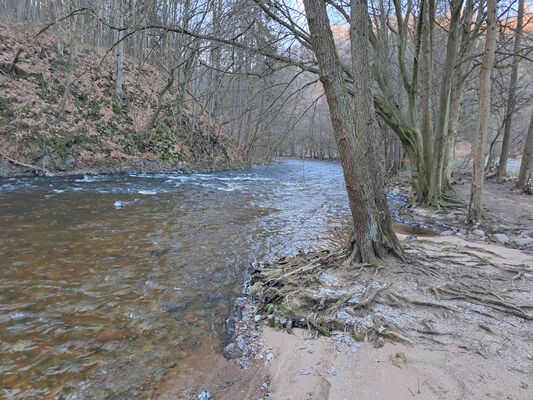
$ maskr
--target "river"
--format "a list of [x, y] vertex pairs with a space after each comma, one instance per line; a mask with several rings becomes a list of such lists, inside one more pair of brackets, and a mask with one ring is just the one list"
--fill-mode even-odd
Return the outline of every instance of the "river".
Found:
[[226, 320], [234, 297], [240, 292], [247, 266], [254, 260], [290, 255], [299, 250], [310, 250], [338, 246], [344, 235], [349, 217], [341, 167], [337, 162], [281, 160], [271, 164], [217, 173], [122, 174], [57, 177], [31, 177], [0, 179], [0, 395], [9, 399], [47, 398], [74, 399], [120, 399], [147, 398], [168, 369], [179, 366], [201, 345], [208, 343], [215, 352], [221, 352]]

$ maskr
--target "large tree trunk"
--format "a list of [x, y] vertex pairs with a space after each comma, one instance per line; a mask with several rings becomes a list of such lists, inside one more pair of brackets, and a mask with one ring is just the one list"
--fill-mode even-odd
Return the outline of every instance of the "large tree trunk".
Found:
[[482, 195], [484, 179], [485, 155], [485, 146], [490, 110], [491, 82], [491, 73], [494, 62], [494, 56], [496, 44], [496, 4], [497, 0], [487, 0], [487, 30], [485, 48], [480, 74], [480, 102], [478, 115], [473, 165], [471, 193], [468, 217], [468, 222], [473, 223], [481, 219], [482, 213]]
[[528, 131], [523, 153], [517, 185], [523, 192], [533, 194], [533, 112], [530, 119]]
[[[304, 0], [305, 10], [311, 36], [311, 43], [318, 62], [320, 77], [327, 98], [331, 119], [343, 169], [350, 207], [354, 224], [354, 257], [356, 261], [367, 262], [377, 262], [376, 258], [384, 255], [389, 251], [400, 253], [401, 249], [392, 229], [388, 215], [388, 207], [380, 201], [385, 196], [383, 187], [379, 187], [380, 182], [373, 170], [372, 161], [376, 160], [365, 151], [366, 146], [372, 147], [373, 138], [361, 144], [362, 131], [356, 135], [354, 114], [343, 78], [342, 68], [333, 38], [324, 0]], [[360, 14], [366, 13], [366, 1], [358, 2], [351, 7], [355, 13], [351, 31], [358, 35], [360, 29], [368, 30], [368, 16], [364, 17]], [[367, 100], [370, 92], [356, 95], [356, 107], [362, 107], [357, 115], [361, 116], [368, 105]], [[371, 132], [373, 126], [367, 117], [358, 122], [358, 126]], [[361, 77], [357, 90], [369, 91], [370, 83]], [[356, 44], [366, 43], [355, 38]], [[362, 17], [362, 26], [356, 27]]]
[[518, 65], [520, 58], [518, 55], [521, 45], [523, 25], [524, 7], [524, 0], [519, 0], [517, 22], [513, 51], [513, 61], [509, 86], [509, 91], [506, 112], [506, 116], [504, 128], [504, 133], [498, 168], [497, 169], [496, 176], [500, 178], [504, 177], [506, 173], [510, 142], [512, 131], [512, 121], [514, 109], [515, 108], [518, 71]]

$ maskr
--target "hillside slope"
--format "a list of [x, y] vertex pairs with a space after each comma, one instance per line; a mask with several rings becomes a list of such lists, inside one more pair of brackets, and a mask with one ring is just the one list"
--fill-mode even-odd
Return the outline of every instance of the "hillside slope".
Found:
[[[242, 163], [235, 144], [209, 117], [198, 102], [188, 95], [183, 106], [183, 121], [181, 130], [176, 128], [177, 92], [172, 89], [164, 96], [165, 106], [149, 135], [143, 138], [142, 132], [155, 110], [159, 93], [166, 84], [166, 76], [148, 64], [140, 65], [138, 60], [128, 57], [124, 61], [124, 101], [120, 104], [114, 100], [114, 69], [112, 52], [104, 58], [107, 50], [84, 46], [71, 49], [67, 46], [59, 51], [58, 40], [51, 35], [34, 38], [29, 31], [24, 33], [8, 22], [0, 20], [0, 176], [31, 172], [35, 169], [45, 172], [59, 173], [94, 172], [115, 172], [127, 170], [159, 171], [163, 170], [190, 169], [202, 170], [223, 168]], [[9, 68], [18, 49], [22, 49], [14, 68]]]

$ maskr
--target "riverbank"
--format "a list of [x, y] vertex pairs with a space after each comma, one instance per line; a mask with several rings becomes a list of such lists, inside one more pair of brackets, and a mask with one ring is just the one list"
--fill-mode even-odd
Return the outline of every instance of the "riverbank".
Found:
[[110, 165], [105, 162], [101, 164], [86, 168], [75, 168], [71, 170], [53, 171], [49, 170], [38, 165], [18, 165], [16, 163], [8, 161], [0, 155], [0, 178], [28, 177], [37, 176], [57, 177], [80, 176], [103, 175], [136, 173], [155, 174], [182, 173], [210, 173], [241, 169], [257, 165], [261, 165], [265, 162], [258, 162], [252, 163], [241, 161], [225, 162], [211, 162], [185, 163], [179, 162], [170, 164], [148, 159], [134, 159], [127, 162], [116, 165]]
[[[437, 234], [405, 232], [399, 234], [408, 257], [406, 261], [387, 259], [379, 266], [351, 266], [344, 263], [346, 255], [341, 252], [319, 252], [256, 266], [245, 293], [248, 297], [238, 299], [239, 310], [232, 342], [226, 348], [227, 361], [220, 358], [214, 371], [178, 383], [169, 378], [160, 391], [161, 398], [196, 398], [205, 389], [216, 399], [412, 399], [448, 399], [452, 398], [523, 399], [532, 397], [533, 323], [533, 295], [530, 288], [533, 275], [532, 245], [525, 239], [533, 235], [533, 204], [530, 197], [511, 192], [510, 184], [489, 183], [486, 188], [487, 220], [471, 232], [460, 223], [464, 209], [459, 204], [443, 213], [433, 213], [428, 210], [416, 209], [413, 219], [449, 228]], [[465, 189], [458, 188], [459, 201], [464, 201]], [[503, 242], [496, 235], [506, 235], [508, 240]]]
[[87, 173], [198, 171], [211, 171], [245, 164], [237, 144], [223, 127], [209, 115], [205, 107], [189, 93], [183, 96], [183, 101], [176, 101], [181, 95], [176, 87], [167, 88], [168, 77], [158, 69], [128, 56], [124, 56], [123, 94], [120, 100], [115, 97], [114, 63], [112, 57], [106, 57], [108, 49], [85, 45], [74, 46], [62, 42], [56, 33], [48, 33], [38, 36], [30, 30], [0, 17], [0, 87], [2, 94], [0, 101], [0, 178], [21, 175], [57, 175]]

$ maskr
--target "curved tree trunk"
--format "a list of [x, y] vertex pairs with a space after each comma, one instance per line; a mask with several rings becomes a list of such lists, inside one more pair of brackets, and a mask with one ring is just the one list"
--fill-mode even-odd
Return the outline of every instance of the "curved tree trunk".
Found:
[[[356, 132], [354, 113], [344, 81], [341, 63], [335, 47], [325, 2], [321, 0], [305, 0], [304, 4], [311, 37], [311, 43], [319, 65], [320, 75], [328, 103], [331, 119], [343, 169], [350, 207], [354, 224], [354, 256], [356, 261], [376, 263], [378, 258], [390, 251], [400, 254], [401, 248], [391, 226], [386, 199], [379, 173], [372, 164], [376, 159], [371, 150], [375, 143], [373, 138], [362, 139], [364, 130], [374, 136], [372, 120], [368, 121], [369, 114], [365, 118], [357, 121], [360, 131]], [[368, 19], [366, 1], [357, 0], [356, 4], [352, 4], [353, 18], [351, 31], [358, 36], [362, 28], [368, 33]], [[355, 115], [361, 117], [369, 106], [368, 102], [371, 98], [370, 83], [361, 78], [356, 91], [362, 91], [356, 95], [356, 108], [361, 107]], [[366, 66], [358, 66], [364, 73], [369, 72], [368, 59], [363, 54], [361, 61], [364, 65], [366, 59]], [[356, 39], [356, 45], [366, 42]], [[357, 26], [360, 22], [363, 17], [363, 26]]]

